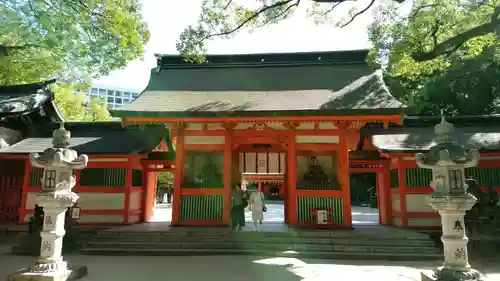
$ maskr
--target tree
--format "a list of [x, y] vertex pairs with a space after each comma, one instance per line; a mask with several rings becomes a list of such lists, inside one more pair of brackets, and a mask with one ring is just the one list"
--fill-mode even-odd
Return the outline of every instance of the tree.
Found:
[[[291, 16], [298, 6], [304, 6], [306, 2], [313, 3], [308, 12], [318, 24], [330, 19], [333, 10], [340, 5], [350, 2], [345, 0], [263, 0], [245, 1], [223, 0], [204, 0], [202, 6], [202, 12], [196, 25], [189, 26], [182, 32], [177, 43], [177, 50], [189, 60], [200, 62], [204, 60], [205, 47], [203, 42], [217, 37], [228, 38], [243, 30], [253, 30], [270, 24], [277, 23]], [[436, 41], [431, 45], [422, 45], [412, 50], [411, 57], [417, 61], [426, 61], [444, 55], [450, 54], [466, 42], [481, 36], [493, 33], [500, 27], [500, 7], [494, 5], [492, 0], [469, 0], [463, 5], [469, 10], [473, 8], [488, 10], [488, 14], [481, 13], [479, 18], [475, 18], [473, 27], [466, 21], [455, 22], [468, 28], [460, 28], [460, 32], [453, 35], [443, 32], [440, 37], [434, 37], [431, 31], [426, 37]], [[377, 0], [369, 0], [368, 4], [361, 9], [352, 9], [346, 19], [338, 22], [338, 26], [343, 27], [351, 23], [360, 15], [377, 6]], [[446, 1], [438, 1], [416, 0], [415, 16], [419, 16], [419, 13], [436, 9], [443, 5], [449, 7]], [[430, 31], [442, 29], [441, 21], [437, 20], [428, 20]], [[408, 0], [392, 0], [392, 10], [396, 9], [395, 3], [402, 3]], [[450, 0], [455, 4], [464, 2]], [[485, 9], [486, 5], [492, 9]], [[385, 1], [379, 0], [383, 5]]]
[[110, 121], [111, 117], [108, 110], [106, 100], [102, 99], [97, 100], [95, 99], [88, 103], [88, 110], [86, 110], [87, 113], [84, 120], [82, 121]]
[[144, 46], [149, 38], [149, 31], [141, 15], [138, 0], [75, 0], [71, 1], [61, 0], [0, 0], [0, 84], [19, 84], [39, 81], [57, 76], [59, 81], [63, 80], [72, 81], [76, 78], [82, 80], [92, 76], [106, 75], [112, 70], [124, 67], [128, 61], [138, 58], [144, 53]]
[[88, 109], [86, 109], [84, 105], [88, 104], [88, 100], [87, 95], [75, 93], [82, 89], [74, 85], [53, 85], [52, 89], [57, 106], [66, 121], [105, 121], [112, 120], [108, 111], [106, 103], [101, 103], [97, 100], [92, 101]]
[[[369, 36], [374, 46], [369, 56], [369, 62], [383, 65], [386, 81], [393, 95], [412, 107], [411, 113], [422, 115], [436, 115], [443, 109], [448, 114], [481, 114], [500, 113], [500, 33], [490, 33], [475, 37], [457, 46], [444, 55], [417, 61], [413, 55], [420, 50], [428, 50], [435, 49], [436, 43], [444, 38], [454, 38], [481, 25], [486, 19], [499, 10], [500, 0], [476, 3], [457, 0], [429, 0], [422, 3], [415, 3], [408, 16], [402, 16], [390, 7], [380, 6], [377, 17], [369, 29]], [[428, 9], [423, 6], [432, 7]]]

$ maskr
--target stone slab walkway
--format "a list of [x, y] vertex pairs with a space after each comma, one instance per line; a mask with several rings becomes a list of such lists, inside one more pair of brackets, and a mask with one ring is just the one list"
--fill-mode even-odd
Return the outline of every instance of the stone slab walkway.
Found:
[[[326, 281], [347, 279], [352, 280], [380, 280], [401, 281], [420, 280], [420, 273], [422, 269], [427, 270], [432, 268], [436, 265], [432, 263], [375, 263], [342, 261], [304, 260], [292, 258], [266, 258], [239, 256], [207, 256], [173, 257], [124, 257], [71, 255], [66, 257], [68, 262], [77, 265], [87, 265], [89, 269], [89, 276], [83, 280], [94, 281], [148, 281], [165, 280], [188, 281], [200, 280], [209, 281], [255, 281]], [[21, 267], [33, 265], [35, 257], [24, 257], [4, 255], [0, 254], [0, 277], [3, 281], [9, 273]], [[500, 281], [500, 268], [490, 265], [482, 265], [483, 272], [488, 273], [489, 281]], [[0, 246], [0, 250], [4, 253], [9, 249], [5, 246]]]

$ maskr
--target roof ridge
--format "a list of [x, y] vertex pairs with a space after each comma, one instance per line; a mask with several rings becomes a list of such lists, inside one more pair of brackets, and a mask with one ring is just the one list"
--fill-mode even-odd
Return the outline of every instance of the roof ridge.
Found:
[[352, 50], [348, 51], [305, 52], [295, 53], [274, 53], [252, 54], [239, 54], [217, 55], [206, 55], [206, 63], [194, 63], [186, 61], [181, 55], [170, 55], [156, 54], [157, 58], [157, 67], [161, 68], [178, 67], [176, 68], [187, 67], [217, 67], [222, 66], [229, 67], [250, 65], [255, 66], [283, 65], [294, 64], [302, 65], [305, 63], [317, 63], [321, 64], [325, 63], [366, 64], [366, 58], [369, 50]]

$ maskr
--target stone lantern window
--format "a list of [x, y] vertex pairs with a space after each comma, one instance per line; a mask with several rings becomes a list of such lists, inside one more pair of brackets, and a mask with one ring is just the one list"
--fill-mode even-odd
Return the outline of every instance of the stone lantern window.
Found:
[[464, 190], [463, 180], [463, 175], [462, 170], [454, 169], [450, 169], [449, 174], [450, 190], [452, 193], [459, 192], [463, 192]]
[[56, 176], [57, 170], [53, 169], [46, 169], [44, 174], [43, 181], [43, 190], [46, 191], [50, 191], [55, 189], [56, 187]]

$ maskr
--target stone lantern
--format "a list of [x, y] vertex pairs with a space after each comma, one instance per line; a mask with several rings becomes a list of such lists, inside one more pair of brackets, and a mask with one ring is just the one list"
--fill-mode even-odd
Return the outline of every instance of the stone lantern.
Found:
[[474, 196], [468, 193], [464, 172], [465, 168], [476, 166], [479, 160], [479, 151], [474, 149], [467, 152], [463, 146], [456, 143], [454, 136], [454, 126], [442, 117], [441, 123], [435, 126], [436, 144], [430, 148], [427, 154], [418, 153], [415, 158], [419, 168], [431, 169], [433, 179], [431, 183], [434, 192], [427, 198], [427, 203], [440, 213], [442, 225], [442, 240], [444, 248], [444, 265], [435, 269], [432, 275], [422, 274], [422, 280], [484, 280], [482, 275], [476, 270], [472, 269], [468, 261], [467, 247], [468, 239], [465, 232], [464, 219], [465, 213], [473, 207], [477, 200]]
[[63, 238], [65, 234], [65, 214], [68, 208], [72, 206], [78, 199], [78, 195], [71, 191], [76, 182], [73, 173], [73, 169], [82, 169], [86, 167], [88, 162], [88, 155], [82, 155], [78, 156], [76, 151], [70, 149], [70, 132], [65, 129], [62, 122], [59, 128], [53, 132], [52, 148], [45, 149], [42, 154], [34, 153], [30, 155], [30, 162], [34, 167], [43, 168], [42, 185], [42, 192], [37, 195], [35, 201], [37, 205], [43, 207], [44, 215], [43, 228], [41, 232], [41, 242], [40, 255], [35, 265], [28, 269], [21, 270], [8, 276], [7, 281], [28, 280], [67, 280], [70, 276], [72, 272], [68, 267], [62, 256]]

